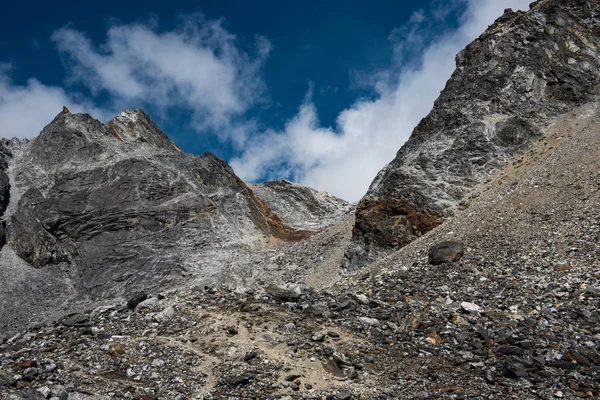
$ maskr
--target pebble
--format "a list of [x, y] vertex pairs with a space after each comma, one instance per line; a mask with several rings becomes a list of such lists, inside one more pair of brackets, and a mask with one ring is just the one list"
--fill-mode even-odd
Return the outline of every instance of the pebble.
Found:
[[481, 307], [478, 305], [474, 303], [468, 302], [461, 302], [460, 305], [463, 310], [467, 312], [474, 313], [478, 313], [481, 311]]
[[379, 320], [375, 318], [363, 317], [359, 317], [358, 320], [364, 324], [370, 326], [376, 326], [380, 325], [380, 321]]
[[506, 377], [515, 379], [522, 378], [528, 376], [527, 372], [524, 365], [520, 362], [515, 360], [507, 360], [503, 366], [503, 373]]

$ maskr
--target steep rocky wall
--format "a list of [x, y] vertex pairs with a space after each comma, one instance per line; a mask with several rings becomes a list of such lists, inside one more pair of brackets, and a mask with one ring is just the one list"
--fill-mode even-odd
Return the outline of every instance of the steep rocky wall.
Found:
[[[86, 114], [72, 114], [65, 108], [34, 140], [4, 140], [0, 152], [0, 214], [3, 220], [1, 238], [6, 237], [7, 245], [0, 252], [0, 273], [7, 283], [0, 287], [0, 298], [13, 299], [24, 290], [28, 292], [27, 302], [0, 301], [0, 327], [32, 321], [56, 311], [57, 304], [69, 304], [64, 300], [75, 298], [74, 306], [83, 304], [84, 300], [110, 299], [140, 290], [155, 291], [175, 286], [215, 284], [237, 288], [285, 281], [298, 282], [322, 261], [331, 265], [330, 258], [341, 258], [340, 252], [319, 251], [317, 259], [311, 258], [314, 248], [299, 244], [319, 231], [313, 242], [319, 243], [331, 240], [323, 228], [340, 220], [353, 206], [330, 195], [297, 185], [248, 185], [237, 177], [229, 165], [212, 154], [194, 155], [183, 153], [142, 110], [125, 111], [105, 125]], [[302, 225], [292, 215], [312, 218]], [[282, 246], [290, 250], [289, 258], [281, 255]]]
[[[10, 200], [10, 180], [7, 174], [8, 164], [6, 158], [11, 156], [10, 151], [5, 147], [3, 143], [0, 143], [0, 218], [3, 217]], [[5, 225], [4, 221], [0, 221], [0, 248], [6, 244], [5, 229]]]
[[[440, 218], [452, 215], [473, 187], [485, 181], [514, 155], [527, 149], [530, 143], [539, 139], [541, 130], [552, 122], [554, 118], [585, 102], [600, 80], [600, 4], [598, 0], [543, 0], [532, 4], [529, 12], [515, 12], [508, 10], [482, 35], [456, 56], [457, 68], [429, 114], [415, 129], [410, 138], [398, 152], [395, 159], [379, 172], [358, 207], [352, 241], [345, 252], [344, 267], [349, 270], [356, 269], [402, 246], [418, 236], [412, 228], [413, 222], [394, 208], [385, 206], [391, 202], [402, 201], [411, 205], [424, 215], [434, 215]], [[400, 229], [391, 221], [400, 221], [406, 228]], [[396, 240], [381, 239], [396, 236]]]

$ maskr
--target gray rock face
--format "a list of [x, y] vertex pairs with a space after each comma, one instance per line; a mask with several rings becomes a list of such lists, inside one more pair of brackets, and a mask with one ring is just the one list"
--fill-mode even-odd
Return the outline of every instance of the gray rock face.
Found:
[[[559, 116], [586, 102], [600, 80], [600, 21], [598, 0], [542, 0], [532, 4], [529, 12], [513, 12], [509, 9], [479, 38], [465, 48], [456, 58], [457, 68], [428, 116], [422, 120], [394, 160], [380, 171], [357, 208], [353, 238], [345, 254], [344, 266], [351, 271], [406, 244], [419, 235], [415, 222], [430, 214], [440, 217], [452, 215], [473, 187], [485, 181], [514, 155], [527, 149], [530, 143], [540, 138], [539, 132]], [[380, 237], [402, 236], [391, 243]], [[415, 208], [409, 213], [419, 218], [407, 218], [406, 207]]]
[[[140, 126], [150, 128], [135, 141], [123, 141], [124, 131], [117, 135], [112, 122], [105, 126], [86, 115], [74, 115], [65, 112], [60, 114], [36, 139], [22, 149], [20, 159], [28, 162], [15, 162], [16, 185], [25, 187], [16, 209], [8, 219], [7, 238], [11, 248], [22, 258], [35, 267], [64, 263], [74, 266], [88, 289], [106, 294], [118, 281], [165, 283], [181, 275], [185, 270], [185, 250], [227, 241], [240, 241], [245, 234], [260, 228], [268, 235], [270, 224], [260, 211], [261, 204], [226, 164], [209, 154], [198, 157], [183, 154], [160, 141], [163, 134], [140, 112], [123, 113], [120, 119], [130, 118], [130, 124], [140, 129], [139, 119], [145, 120]], [[39, 173], [47, 175], [50, 179], [43, 179]]]
[[298, 229], [316, 230], [340, 221], [348, 216], [354, 209], [354, 205], [323, 191], [313, 189], [309, 187], [283, 180], [251, 185], [255, 193], [289, 226]]
[[[246, 276], [240, 284], [249, 284], [254, 275], [246, 271], [262, 264], [264, 250], [302, 240], [313, 234], [312, 230], [291, 228], [246, 184], [238, 178], [226, 163], [209, 153], [199, 156], [182, 153], [142, 110], [126, 111], [105, 125], [88, 115], [71, 113], [66, 108], [32, 141], [5, 141], [0, 149], [0, 208], [7, 245], [0, 253], [0, 269], [7, 282], [0, 290], [0, 329], [11, 321], [36, 320], [32, 314], [48, 314], [58, 304], [74, 296], [102, 299], [121, 296], [127, 298], [136, 292], [170, 287], [177, 284], [213, 284], [233, 282], [238, 274]], [[291, 185], [293, 189], [286, 195], [286, 189], [264, 190], [269, 202], [282, 210], [291, 206], [292, 199], [301, 198], [314, 221], [319, 218], [334, 221], [340, 214], [337, 206], [349, 208], [347, 203], [322, 193]], [[285, 199], [279, 202], [274, 199], [279, 193]], [[287, 215], [292, 222], [301, 217]], [[14, 298], [24, 299], [15, 304]]]
[[16, 381], [13, 376], [1, 370], [0, 371], [0, 386], [11, 386], [15, 385]]
[[[0, 144], [0, 218], [4, 216], [4, 213], [9, 203], [10, 199], [10, 180], [7, 174], [8, 164], [6, 159], [11, 156], [10, 150], [5, 147], [4, 144]], [[5, 224], [0, 222], [0, 247], [6, 245], [5, 230]]]

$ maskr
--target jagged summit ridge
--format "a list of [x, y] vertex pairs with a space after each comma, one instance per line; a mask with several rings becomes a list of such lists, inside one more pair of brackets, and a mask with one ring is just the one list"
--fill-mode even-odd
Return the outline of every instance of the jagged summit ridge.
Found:
[[[347, 250], [344, 265], [351, 270], [366, 264], [413, 240], [424, 232], [418, 228], [419, 222], [431, 215], [440, 221], [427, 224], [432, 228], [467, 202], [466, 197], [475, 186], [482, 183], [516, 154], [525, 151], [531, 143], [540, 139], [542, 130], [557, 117], [586, 102], [596, 90], [600, 75], [600, 31], [599, 4], [597, 0], [544, 0], [532, 4], [528, 12], [508, 11], [456, 57], [457, 68], [437, 100], [431, 113], [421, 121], [394, 160], [381, 170], [358, 205], [353, 239]], [[389, 244], [379, 238], [401, 236]]]
[[167, 135], [161, 130], [141, 108], [133, 110], [124, 110], [105, 125], [88, 114], [72, 114], [66, 106], [63, 109], [35, 140], [43, 139], [46, 135], [69, 135], [69, 133], [83, 134], [84, 138], [89, 141], [102, 141], [103, 137], [113, 138], [120, 142], [153, 145], [160, 149], [181, 151], [177, 145], [171, 141]]
[[112, 130], [119, 140], [126, 141], [134, 141], [150, 143], [162, 148], [172, 148], [178, 151], [182, 151], [179, 147], [169, 139], [167, 135], [162, 132], [141, 108], [134, 110], [125, 110], [110, 121], [107, 125]]

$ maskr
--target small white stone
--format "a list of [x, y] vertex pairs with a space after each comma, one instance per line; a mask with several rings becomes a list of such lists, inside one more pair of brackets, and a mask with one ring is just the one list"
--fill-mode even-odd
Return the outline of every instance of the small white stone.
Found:
[[153, 297], [145, 300], [141, 302], [136, 306], [135, 311], [138, 312], [141, 310], [146, 309], [151, 309], [149, 310], [156, 309], [159, 305], [159, 301], [157, 298]]
[[365, 305], [369, 303], [369, 301], [366, 295], [362, 294], [356, 294], [354, 297], [356, 301], [357, 301], [361, 304]]
[[295, 324], [290, 322], [291, 323], [286, 324], [284, 327], [286, 331], [291, 332], [296, 331], [297, 328]]
[[481, 307], [474, 303], [466, 302], [461, 302], [461, 304], [460, 305], [463, 310], [469, 312], [479, 312], [481, 311]]
[[153, 367], [157, 367], [159, 368], [165, 365], [165, 361], [164, 361], [160, 359], [157, 359], [153, 361], [152, 364]]
[[46, 386], [44, 386], [36, 390], [39, 392], [46, 398], [51, 394], [51, 389]]
[[378, 326], [380, 323], [380, 321], [374, 318], [362, 317], [357, 318], [363, 323], [367, 325], [374, 326]]

